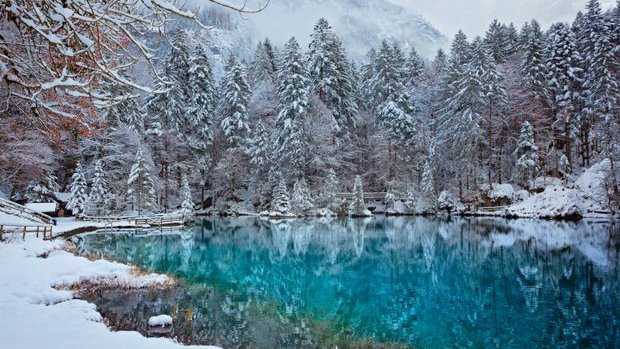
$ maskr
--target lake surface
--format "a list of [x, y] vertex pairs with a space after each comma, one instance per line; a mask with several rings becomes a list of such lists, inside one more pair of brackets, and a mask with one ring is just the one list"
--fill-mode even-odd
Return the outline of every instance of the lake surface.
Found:
[[524, 220], [401, 217], [397, 218], [376, 217], [372, 219], [357, 219], [272, 221], [250, 218], [205, 220], [185, 229], [164, 234], [150, 235], [100, 232], [76, 238], [80, 253], [99, 256], [179, 277], [181, 285], [171, 290], [134, 291], [102, 290], [87, 295], [116, 329], [138, 330], [148, 335], [162, 335], [148, 331], [146, 321], [151, 315], [169, 314], [174, 317], [174, 328], [167, 335], [185, 343], [218, 345], [227, 348], [439, 348], [451, 347], [478, 348], [571, 347], [620, 348], [620, 228], [617, 223], [587, 222], [576, 223]]

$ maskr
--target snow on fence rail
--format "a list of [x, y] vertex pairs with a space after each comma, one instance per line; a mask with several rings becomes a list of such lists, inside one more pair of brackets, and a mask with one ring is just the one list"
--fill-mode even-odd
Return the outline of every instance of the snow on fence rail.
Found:
[[28, 233], [36, 233], [37, 239], [42, 232], [44, 240], [47, 237], [48, 232], [51, 239], [52, 235], [52, 225], [34, 226], [26, 226], [8, 225], [4, 225], [0, 224], [0, 241], [2, 241], [5, 233], [11, 231], [14, 233], [22, 233], [22, 239], [26, 240], [25, 239], [25, 235]]
[[41, 224], [48, 225], [52, 225], [52, 218], [45, 214], [35, 211], [24, 206], [8, 200], [0, 199], [0, 212], [3, 212], [9, 215], [21, 218], [32, 221], [32, 226], [36, 226]]
[[186, 217], [179, 215], [158, 214], [151, 216], [99, 216], [95, 217], [87, 216], [81, 217], [81, 220], [85, 221], [100, 222], [126, 222], [133, 225], [156, 225], [160, 226], [165, 225], [180, 225], [184, 223]]

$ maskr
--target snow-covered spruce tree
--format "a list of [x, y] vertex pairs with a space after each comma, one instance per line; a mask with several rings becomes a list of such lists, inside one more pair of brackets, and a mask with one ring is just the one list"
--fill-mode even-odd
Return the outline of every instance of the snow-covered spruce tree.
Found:
[[[580, 37], [580, 46], [583, 54], [585, 71], [584, 80], [585, 114], [582, 118], [580, 128], [580, 141], [582, 145], [580, 152], [583, 166], [588, 166], [592, 155], [590, 130], [595, 129], [594, 137], [602, 142], [605, 151], [617, 146], [617, 142], [620, 119], [617, 115], [620, 102], [620, 85], [618, 74], [620, 64], [619, 49], [614, 40], [618, 34], [612, 31], [619, 25], [612, 20], [608, 20], [606, 16], [602, 11], [601, 6], [598, 0], [590, 0], [586, 6]], [[613, 156], [609, 159], [613, 162]]]
[[[277, 76], [277, 72], [274, 60], [272, 48], [268, 40], [266, 38], [265, 42], [259, 41], [254, 54], [254, 58], [249, 70], [250, 81], [253, 86], [256, 86], [261, 83], [274, 83]], [[268, 52], [271, 48], [271, 53]]]
[[321, 187], [321, 191], [319, 203], [321, 208], [336, 209], [338, 205], [338, 200], [336, 196], [339, 190], [339, 182], [335, 171], [331, 168], [327, 170], [325, 177], [323, 185]]
[[490, 25], [486, 33], [484, 40], [484, 44], [488, 50], [492, 58], [496, 64], [503, 63], [508, 55], [509, 46], [507, 46], [507, 30], [506, 26], [502, 24], [495, 18]]
[[546, 87], [546, 77], [544, 60], [545, 42], [545, 37], [540, 28], [540, 24], [536, 20], [532, 20], [527, 29], [523, 50], [525, 51], [522, 63], [521, 70], [525, 77], [527, 83], [534, 93], [534, 97], [548, 103], [548, 97]]
[[306, 180], [303, 178], [294, 182], [293, 193], [291, 200], [291, 209], [295, 214], [302, 215], [307, 214], [314, 206], [313, 202]]
[[436, 198], [434, 176], [430, 162], [426, 161], [423, 168], [422, 179], [420, 185], [420, 192], [421, 196], [418, 202], [417, 208], [419, 213], [423, 214], [430, 213], [434, 213], [436, 206]]
[[388, 154], [387, 179], [390, 180], [394, 179], [396, 173], [394, 144], [405, 145], [412, 145], [416, 131], [414, 116], [414, 108], [406, 91], [404, 65], [405, 60], [397, 46], [390, 46], [387, 41], [383, 41], [373, 69], [374, 73], [371, 84], [375, 100], [374, 114], [380, 124], [385, 130], [388, 140], [387, 150]]
[[503, 78], [492, 58], [489, 54], [486, 47], [482, 41], [478, 39], [472, 44], [474, 48], [471, 62], [469, 68], [471, 72], [477, 76], [481, 84], [482, 102], [483, 111], [486, 127], [485, 126], [486, 136], [487, 181], [492, 186], [493, 181], [494, 168], [498, 167], [494, 158], [496, 153], [494, 135], [503, 122], [503, 108], [508, 102], [505, 88], [503, 84]]
[[354, 117], [357, 109], [355, 100], [350, 67], [340, 40], [332, 30], [326, 19], [320, 18], [314, 27], [314, 31], [311, 35], [311, 41], [309, 45], [308, 60], [308, 67], [312, 90], [327, 107], [331, 111], [336, 127], [336, 141], [343, 137], [355, 123]]
[[459, 203], [456, 197], [448, 190], [444, 190], [439, 194], [437, 201], [437, 208], [440, 210], [445, 211], [449, 214], [453, 213], [458, 209]]
[[103, 162], [100, 158], [96, 163], [94, 171], [90, 194], [88, 200], [88, 204], [90, 211], [99, 216], [108, 212], [108, 208], [110, 201], [110, 195], [107, 181], [103, 166], [104, 166]]
[[272, 145], [269, 132], [267, 131], [262, 122], [259, 121], [256, 125], [249, 145], [247, 151], [252, 169], [253, 174], [260, 180], [264, 180], [264, 178], [268, 173], [271, 159], [270, 158]]
[[415, 214], [419, 211], [417, 209], [418, 204], [417, 203], [418, 199], [416, 195], [416, 191], [414, 190], [413, 186], [409, 185], [407, 189], [405, 201], [404, 205], [406, 210], [407, 210], [407, 213], [411, 214]]
[[222, 95], [219, 110], [223, 118], [220, 126], [231, 149], [240, 151], [244, 150], [250, 133], [248, 105], [251, 92], [250, 86], [246, 79], [245, 67], [238, 61], [234, 55], [231, 55], [226, 66], [226, 72], [222, 86]]
[[143, 209], [154, 208], [156, 205], [156, 196], [154, 184], [149, 167], [146, 161], [143, 150], [139, 149], [136, 155], [135, 162], [131, 169], [128, 181], [127, 180], [128, 190], [128, 194], [134, 197], [134, 205], [137, 210], [138, 216], [142, 214]]
[[353, 200], [351, 204], [351, 210], [350, 212], [352, 216], [368, 216], [369, 212], [367, 209], [365, 201], [362, 181], [361, 176], [357, 175], [355, 178], [353, 193]]
[[213, 141], [214, 127], [214, 115], [217, 102], [217, 96], [215, 83], [211, 63], [202, 45], [199, 44], [195, 46], [190, 59], [189, 80], [191, 87], [191, 107], [188, 111], [190, 115], [189, 117], [193, 126], [193, 132], [190, 133], [190, 146], [197, 152], [204, 154]]
[[534, 142], [534, 131], [532, 125], [527, 121], [522, 124], [517, 148], [515, 151], [515, 155], [517, 159], [516, 166], [513, 176], [515, 181], [524, 187], [529, 190], [529, 181], [534, 180], [540, 169], [540, 163], [538, 153], [538, 148]]
[[572, 142], [573, 136], [576, 132], [577, 123], [583, 103], [582, 93], [582, 59], [577, 49], [576, 36], [570, 27], [563, 23], [556, 23], [550, 29], [546, 57], [546, 68], [548, 85], [547, 89], [552, 110], [555, 116], [555, 124], [563, 128], [565, 147], [564, 153], [572, 160]]
[[394, 210], [394, 206], [396, 201], [396, 197], [394, 191], [394, 186], [393, 182], [389, 182], [387, 185], [387, 189], [386, 194], [383, 201], [386, 206], [386, 210]]
[[273, 195], [271, 205], [271, 211], [276, 212], [282, 214], [288, 214], [291, 208], [287, 185], [286, 180], [282, 178], [273, 192]]
[[[115, 127], [126, 125], [139, 134], [143, 134], [145, 130], [144, 127], [144, 116], [137, 102], [137, 96], [128, 96], [130, 91], [129, 87], [112, 83], [108, 84], [104, 83], [103, 86], [110, 89], [109, 94], [112, 95], [114, 100], [111, 105], [104, 109], [103, 118], [108, 122], [110, 126]], [[126, 74], [122, 73], [121, 76], [126, 79], [131, 80]]]
[[74, 173], [72, 176], [72, 181], [69, 187], [71, 196], [67, 204], [68, 209], [72, 210], [72, 214], [79, 217], [85, 213], [88, 196], [86, 192], [87, 188], [87, 182], [84, 175], [83, 168], [80, 162], [78, 162], [75, 169]]
[[31, 181], [25, 191], [25, 196], [29, 202], [44, 202], [48, 201], [56, 195], [54, 194], [60, 191], [60, 187], [57, 182], [58, 180], [56, 176], [49, 172], [47, 172], [43, 182]]
[[307, 74], [302, 59], [299, 46], [295, 38], [291, 38], [285, 46], [281, 61], [281, 69], [278, 76], [279, 111], [274, 130], [277, 138], [274, 145], [272, 159], [274, 159], [275, 165], [281, 172], [286, 174], [287, 179], [300, 178], [304, 172], [306, 158], [304, 150], [304, 126], [308, 113], [309, 103]]
[[193, 217], [195, 213], [193, 199], [192, 201], [191, 191], [187, 175], [183, 176], [182, 190], [182, 194], [183, 198], [181, 206], [181, 213], [185, 218], [189, 218]]
[[420, 79], [423, 72], [425, 68], [425, 63], [423, 58], [421, 58], [413, 46], [411, 50], [410, 50], [406, 64], [407, 86], [410, 87], [414, 87], [418, 85]]

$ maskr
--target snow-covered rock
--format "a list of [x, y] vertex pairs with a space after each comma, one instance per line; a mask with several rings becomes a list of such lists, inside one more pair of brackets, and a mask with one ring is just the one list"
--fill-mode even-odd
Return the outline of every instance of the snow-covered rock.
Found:
[[533, 195], [521, 202], [514, 204], [506, 209], [505, 214], [509, 216], [521, 217], [544, 218], [568, 218], [579, 219], [579, 218], [596, 216], [596, 212], [604, 209], [599, 204], [591, 199], [588, 195], [578, 190], [559, 186], [552, 185], [545, 188], [544, 192]]
[[481, 190], [486, 194], [489, 199], [494, 201], [502, 199], [507, 199], [513, 201], [515, 192], [513, 186], [510, 184], [499, 184], [495, 183], [492, 190], [490, 189], [488, 184], [481, 185]]
[[607, 179], [611, 172], [611, 162], [607, 158], [587, 169], [581, 176], [579, 176], [575, 182], [575, 188], [583, 192], [590, 198], [598, 203], [602, 206], [607, 206], [608, 198], [608, 190], [606, 184]]
[[173, 320], [171, 316], [167, 315], [156, 315], [158, 316], [153, 316], [149, 318], [148, 323], [148, 325], [153, 327], [156, 326], [171, 326], [173, 322]]
[[537, 177], [536, 179], [529, 181], [530, 189], [534, 191], [540, 191], [544, 189], [548, 186], [561, 186], [563, 185], [563, 181], [559, 178], [548, 176], [541, 177]]

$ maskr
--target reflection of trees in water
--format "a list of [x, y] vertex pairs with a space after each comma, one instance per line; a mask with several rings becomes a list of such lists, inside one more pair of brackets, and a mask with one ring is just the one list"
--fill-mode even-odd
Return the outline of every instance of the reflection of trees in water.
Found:
[[[202, 342], [231, 347], [276, 347], [323, 346], [318, 341], [325, 329], [318, 324], [324, 322], [349, 330], [357, 336], [412, 343], [420, 346], [455, 345], [481, 347], [523, 346], [532, 343], [536, 346], [579, 346], [612, 347], [620, 341], [613, 325], [620, 315], [618, 308], [620, 280], [615, 236], [607, 235], [609, 225], [572, 224], [523, 221], [421, 218], [378, 219], [356, 219], [271, 221], [249, 220], [242, 222], [216, 220], [205, 226], [196, 227], [193, 234], [144, 237], [125, 235], [96, 235], [84, 237], [80, 251], [100, 253], [160, 271], [179, 274], [195, 283], [206, 283], [214, 288], [210, 297], [194, 294], [184, 307], [192, 309], [192, 329], [191, 336], [208, 336], [222, 341]], [[171, 299], [157, 305], [147, 305], [141, 310], [136, 308], [132, 321], [150, 314], [148, 307], [165, 307]], [[219, 310], [211, 315], [214, 303]], [[593, 250], [592, 259], [586, 253]]]

